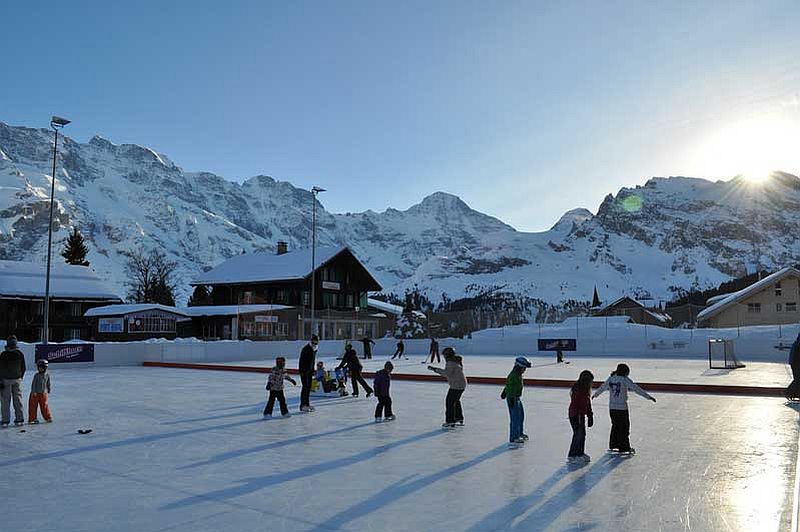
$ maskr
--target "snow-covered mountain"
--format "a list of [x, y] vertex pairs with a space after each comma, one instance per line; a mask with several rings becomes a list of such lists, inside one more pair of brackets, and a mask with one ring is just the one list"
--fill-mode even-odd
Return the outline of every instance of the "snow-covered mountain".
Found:
[[[473, 210], [458, 197], [438, 191], [405, 211], [333, 214], [317, 203], [319, 244], [347, 244], [368, 265], [388, 291], [400, 294], [416, 285], [434, 301], [446, 293], [451, 300], [492, 289], [536, 297], [555, 304], [568, 299], [589, 300], [595, 284], [606, 301], [626, 293], [669, 300], [677, 290], [712, 286], [758, 267], [777, 267], [798, 262], [800, 245], [795, 237], [800, 227], [800, 178], [779, 172], [759, 186], [737, 179], [716, 182], [680, 177], [650, 179], [646, 184], [607, 196], [595, 215], [585, 209], [569, 210], [550, 230], [539, 233], [522, 233], [497, 219]], [[124, 292], [126, 255], [139, 246], [158, 247], [178, 263], [186, 297], [190, 291], [187, 283], [198, 273], [238, 253], [274, 249], [278, 240], [287, 240], [291, 249], [309, 245], [312, 193], [266, 176], [255, 176], [240, 184], [210, 173], [185, 172], [164, 155], [139, 145], [117, 145], [98, 136], [83, 144], [64, 137], [59, 143], [55, 250], [60, 250], [71, 226], [77, 225], [87, 238], [92, 266]], [[0, 121], [0, 259], [45, 260], [53, 134], [50, 130], [10, 126]]]

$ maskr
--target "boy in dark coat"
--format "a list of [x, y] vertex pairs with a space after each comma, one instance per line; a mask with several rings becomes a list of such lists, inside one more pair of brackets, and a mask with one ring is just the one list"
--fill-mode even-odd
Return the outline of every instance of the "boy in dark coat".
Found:
[[373, 392], [372, 388], [368, 385], [361, 375], [363, 367], [356, 352], [352, 347], [352, 343], [347, 342], [345, 352], [341, 362], [336, 369], [340, 369], [347, 366], [351, 376], [353, 391], [353, 396], [356, 397], [359, 395], [359, 391], [358, 384], [360, 383], [366, 391], [366, 396], [370, 397]]
[[314, 408], [310, 404], [310, 394], [314, 374], [316, 353], [319, 343], [319, 339], [317, 335], [313, 335], [309, 343], [302, 349], [299, 360], [299, 370], [302, 388], [301, 391], [300, 412], [313, 412]]
[[368, 337], [364, 337], [362, 340], [363, 345], [364, 357], [366, 359], [371, 359], [372, 355], [371, 346], [376, 344], [373, 340]]
[[393, 359], [403, 357], [404, 355], [404, 343], [402, 339], [402, 338], [397, 342], [397, 347], [395, 352], [391, 358]]
[[[382, 370], [376, 372], [374, 379], [374, 386], [375, 392], [378, 402], [375, 412], [375, 423], [383, 421], [393, 421], [395, 418], [392, 411], [392, 401], [389, 394], [391, 379], [391, 372], [393, 369], [393, 364], [387, 360]], [[382, 420], [382, 415], [385, 416]]]

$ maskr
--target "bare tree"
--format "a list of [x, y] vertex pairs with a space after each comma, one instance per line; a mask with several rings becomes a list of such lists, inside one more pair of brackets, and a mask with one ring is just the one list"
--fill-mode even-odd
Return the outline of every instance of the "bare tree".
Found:
[[178, 282], [174, 272], [178, 262], [169, 260], [164, 253], [156, 249], [147, 252], [142, 246], [129, 255], [126, 269], [128, 277], [129, 299], [137, 303], [156, 303], [171, 306], [175, 305], [175, 293]]

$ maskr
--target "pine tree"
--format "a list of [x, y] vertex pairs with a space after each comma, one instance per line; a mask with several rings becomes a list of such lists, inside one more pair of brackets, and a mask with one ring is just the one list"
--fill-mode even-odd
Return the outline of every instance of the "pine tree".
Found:
[[61, 254], [67, 264], [85, 266], [89, 266], [89, 262], [85, 259], [88, 253], [88, 248], [85, 243], [84, 239], [77, 227], [73, 227], [73, 231], [69, 236], [65, 245], [65, 247]]
[[597, 288], [595, 284], [592, 302], [592, 307], [599, 307], [601, 304], [597, 290]]

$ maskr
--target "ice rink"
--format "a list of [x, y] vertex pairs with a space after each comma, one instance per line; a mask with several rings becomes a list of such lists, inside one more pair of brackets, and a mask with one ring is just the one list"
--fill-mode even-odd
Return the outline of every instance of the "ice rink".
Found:
[[[298, 388], [287, 387], [293, 418], [262, 421], [265, 375], [140, 367], [52, 369], [54, 424], [0, 430], [0, 472], [2, 476], [3, 530], [58, 531], [223, 531], [342, 530], [475, 531], [506, 530], [755, 531], [788, 530], [791, 524], [798, 437], [798, 412], [777, 398], [657, 394], [658, 404], [631, 398], [632, 442], [639, 454], [628, 458], [605, 454], [609, 427], [606, 396], [595, 401], [596, 422], [586, 442], [592, 462], [584, 466], [567, 466], [565, 457], [571, 433], [566, 418], [568, 390], [532, 388], [525, 389], [526, 431], [532, 439], [523, 449], [507, 449], [507, 411], [496, 386], [470, 385], [463, 398], [467, 426], [452, 432], [441, 431], [445, 384], [400, 382], [391, 384], [397, 422], [374, 424], [374, 398], [317, 399], [315, 413], [297, 415]], [[78, 428], [93, 428], [91, 435], [77, 435]]]

